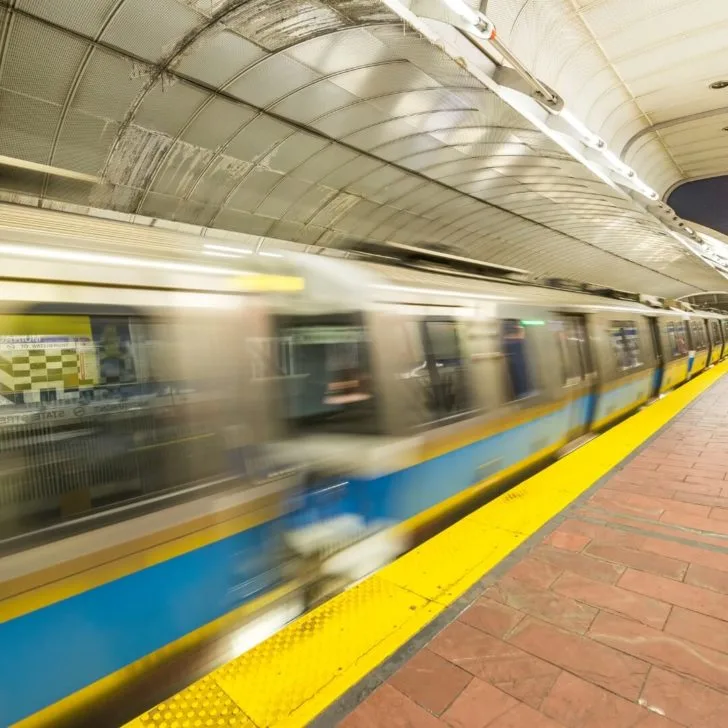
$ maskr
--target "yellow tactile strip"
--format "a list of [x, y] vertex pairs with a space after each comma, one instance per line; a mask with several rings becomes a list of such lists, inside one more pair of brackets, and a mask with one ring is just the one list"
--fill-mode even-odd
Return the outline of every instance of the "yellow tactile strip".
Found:
[[290, 624], [270, 639], [202, 679], [168, 701], [128, 724], [128, 728], [193, 728], [207, 726], [255, 726], [259, 728], [303, 726], [388, 657], [511, 552], [637, 448], [728, 370], [728, 362], [717, 366], [476, 511], [358, 585]]

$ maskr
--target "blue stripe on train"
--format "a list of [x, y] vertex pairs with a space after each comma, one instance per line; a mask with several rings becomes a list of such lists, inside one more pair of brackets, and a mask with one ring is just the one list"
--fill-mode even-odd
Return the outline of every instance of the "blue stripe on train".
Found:
[[12, 620], [0, 625], [0, 725], [10, 725], [126, 666], [208, 623], [273, 586], [279, 575], [267, 560], [274, 551], [276, 523], [269, 522], [134, 573]]
[[405, 521], [459, 493], [469, 487], [525, 460], [543, 450], [559, 446], [570, 429], [577, 425], [583, 426], [592, 421], [592, 416], [605, 417], [645, 398], [652, 374], [647, 372], [644, 377], [607, 392], [597, 399], [594, 395], [585, 396], [548, 415], [530, 421], [405, 469], [374, 478], [352, 478], [345, 487], [333, 488], [329, 484], [308, 500], [309, 520], [319, 517], [331, 517], [345, 513], [354, 513], [362, 517], [367, 524], [384, 521], [397, 523]]
[[627, 409], [634, 403], [646, 401], [650, 393], [649, 388], [652, 377], [652, 370], [647, 370], [644, 375], [611, 390], [599, 396], [593, 419], [595, 423], [600, 424], [604, 421]]

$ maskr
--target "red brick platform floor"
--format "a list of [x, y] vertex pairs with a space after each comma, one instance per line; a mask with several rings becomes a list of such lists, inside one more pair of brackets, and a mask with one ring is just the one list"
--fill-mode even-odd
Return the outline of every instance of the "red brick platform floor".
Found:
[[564, 521], [503, 576], [486, 588], [480, 597], [354, 709], [340, 724], [345, 728], [398, 727], [445, 728], [728, 728], [728, 376], [706, 393], [589, 498], [571, 507]]

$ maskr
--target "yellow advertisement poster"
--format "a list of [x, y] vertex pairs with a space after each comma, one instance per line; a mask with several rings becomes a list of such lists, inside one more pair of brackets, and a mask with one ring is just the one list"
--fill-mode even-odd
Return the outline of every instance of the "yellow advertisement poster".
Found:
[[89, 317], [74, 316], [0, 315], [0, 397], [16, 400], [19, 394], [26, 403], [41, 400], [41, 392], [54, 392], [54, 399], [63, 399], [66, 392], [94, 385], [98, 379], [96, 356]]

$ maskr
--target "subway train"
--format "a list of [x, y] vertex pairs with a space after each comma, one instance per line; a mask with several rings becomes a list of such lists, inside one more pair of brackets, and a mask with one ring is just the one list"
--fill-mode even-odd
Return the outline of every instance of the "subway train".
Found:
[[80, 242], [6, 233], [0, 246], [0, 725], [59, 725], [121, 694], [147, 685], [146, 701], [163, 699], [172, 682], [151, 690], [151, 677], [215, 639], [225, 644], [224, 658], [239, 653], [315, 603], [396, 557], [451, 515], [515, 480], [686, 381], [728, 354], [728, 318], [658, 299], [554, 281], [535, 282], [522, 272], [401, 245], [358, 246], [349, 259], [280, 253], [265, 258], [238, 247], [200, 242], [199, 248], [141, 254], [118, 244]]

